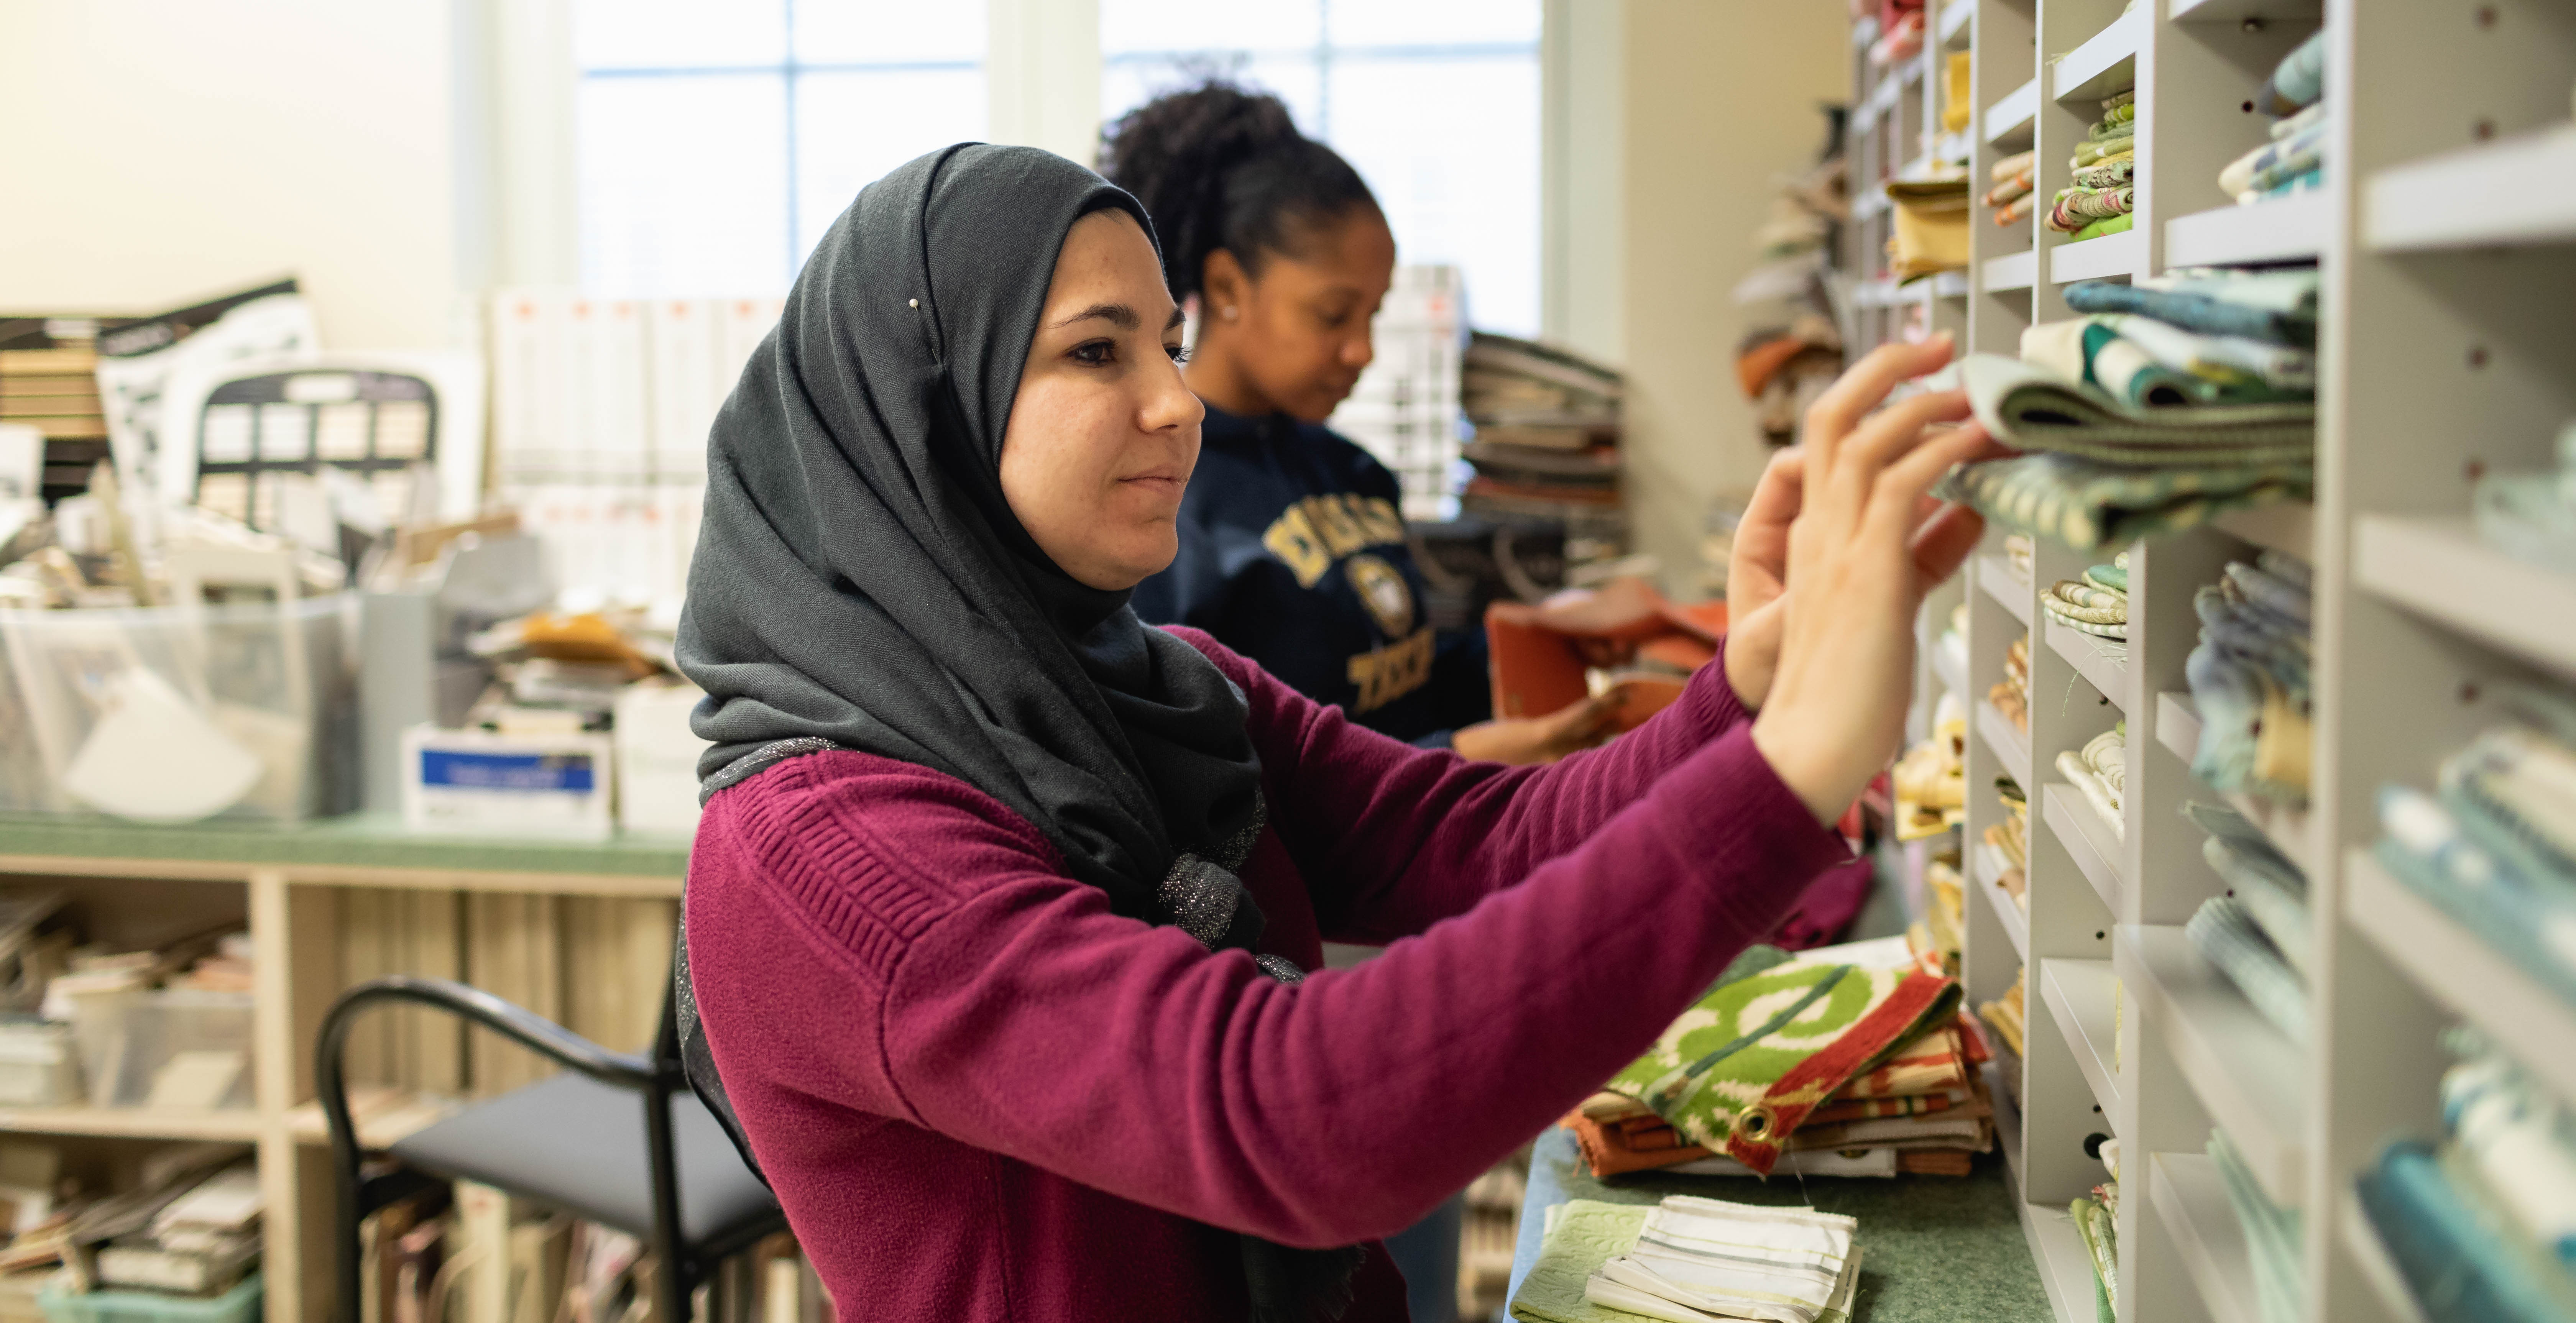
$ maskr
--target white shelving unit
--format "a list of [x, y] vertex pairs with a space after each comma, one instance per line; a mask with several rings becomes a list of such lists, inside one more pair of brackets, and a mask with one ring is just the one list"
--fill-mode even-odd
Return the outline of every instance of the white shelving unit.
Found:
[[[2440, 1027], [2480, 1024], [2549, 1086], [2576, 1100], [2576, 1010], [2376, 864], [2376, 793], [2390, 783], [2430, 787], [2439, 761], [2492, 721], [2493, 681], [2536, 676], [2576, 682], [2576, 575], [2511, 558], [2476, 535], [2471, 495], [2484, 473], [2550, 470], [2556, 429], [2576, 412], [2576, 339], [2565, 319], [2576, 276], [2576, 31], [2557, 4], [2438, 5], [2392, 0], [1936, 0], [1927, 51], [1901, 70], [1873, 70], [1855, 53], [1855, 196], [1902, 164], [1967, 153], [1972, 189], [1983, 191], [1997, 162], [2029, 149], [2041, 200], [2071, 183], [2071, 156], [2108, 94], [2134, 89], [2139, 109], [2134, 228], [2077, 244], [2034, 221], [1998, 228], [1979, 207], [1965, 270], [1853, 325], [1853, 351], [1916, 330], [1954, 330], [1970, 351], [2013, 354], [2029, 324], [2066, 319], [2069, 284], [2140, 279], [2184, 267], [2315, 263], [2320, 271], [2318, 482], [2313, 501], [2223, 514], [2204, 526], [2132, 546], [2129, 641], [2115, 655], [2035, 610], [2044, 587], [2112, 557], [2041, 542], [2030, 574], [2014, 573], [1995, 533], [1968, 563], [1966, 673], [1926, 668], [1971, 708], [1964, 870], [1987, 902], [1971, 908], [1963, 972], [1970, 1007], [1995, 999], [2028, 967], [2020, 1091], [2000, 1132], [2030, 1245], [2061, 1323], [2093, 1319], [2091, 1278], [2063, 1209], [2106, 1175], [2082, 1148], [2088, 1135], [2120, 1134], [2131, 1179], [2119, 1212], [2121, 1323], [2256, 1319], [2247, 1249], [2205, 1145], [2221, 1129], [2276, 1205], [2303, 1210], [2302, 1285], [2306, 1323], [2406, 1323], [2420, 1317], [2351, 1191], [2391, 1138], [2439, 1136]], [[2314, 576], [2312, 785], [2303, 807], [2217, 793], [2191, 771], [2203, 724], [2184, 670], [2200, 628], [2190, 600], [2228, 562], [2269, 549], [2303, 560]], [[2225, 885], [2202, 858], [2203, 834], [2178, 811], [2191, 800], [2234, 806], [2308, 875], [2310, 1038], [2292, 1043], [2191, 949], [2182, 925]], [[2323, 188], [2246, 207], [2217, 186], [2222, 167], [2269, 136], [2251, 102], [2281, 56], [2324, 28], [2329, 89], [2340, 89]], [[2054, 760], [2126, 719], [2128, 763], [2118, 832], [2054, 772]], [[1982, 839], [2006, 812], [1990, 787], [2009, 776], [2031, 799], [2026, 909], [1992, 884], [2002, 864]], [[2015, 729], [1985, 698], [2012, 639], [2031, 634], [2028, 729]], [[1971, 122], [1963, 136], [1942, 131], [1938, 70], [1962, 46], [1972, 52]], [[1847, 232], [1849, 269], [1873, 276], [1889, 220], [1877, 206]]]

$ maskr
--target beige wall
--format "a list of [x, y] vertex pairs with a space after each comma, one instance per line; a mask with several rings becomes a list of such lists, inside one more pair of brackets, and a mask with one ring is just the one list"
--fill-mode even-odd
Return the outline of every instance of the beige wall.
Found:
[[[1697, 578], [1698, 546], [1709, 501], [1722, 491], [1749, 489], [1767, 456], [1733, 375], [1733, 350], [1748, 327], [1728, 293], [1754, 262], [1753, 233], [1768, 214], [1772, 177], [1806, 167], [1824, 140], [1818, 104], [1844, 97], [1846, 22], [1840, 0], [1570, 0], [1574, 23], [1604, 23], [1595, 6], [1617, 5], [1624, 65], [1618, 72], [1619, 214], [1618, 353], [1627, 366], [1626, 485], [1639, 548], [1662, 557], [1669, 587], [1687, 592]], [[1598, 314], [1575, 314], [1568, 330], [1596, 327]]]
[[256, 9], [186, 0], [0, 0], [0, 124], [10, 125], [6, 195], [0, 195], [0, 310], [149, 311], [292, 272], [315, 299], [326, 344], [346, 348], [443, 346], [469, 254], [461, 250], [459, 215], [481, 199], [460, 196], [454, 145], [463, 137], [454, 52], [460, 37], [453, 0], [271, 0]]

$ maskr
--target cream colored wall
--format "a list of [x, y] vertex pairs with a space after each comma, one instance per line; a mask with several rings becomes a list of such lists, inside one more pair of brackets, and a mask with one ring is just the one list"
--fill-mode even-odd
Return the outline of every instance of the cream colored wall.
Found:
[[0, 193], [0, 310], [155, 310], [291, 272], [314, 298], [326, 344], [350, 348], [444, 346], [462, 265], [479, 260], [460, 246], [460, 213], [481, 201], [458, 193], [455, 146], [472, 117], [459, 115], [455, 53], [460, 37], [453, 0], [267, 0], [252, 17], [239, 6], [180, 0], [0, 0], [0, 124], [10, 125], [6, 193]]
[[[1624, 66], [1618, 70], [1619, 176], [1618, 349], [1628, 371], [1625, 482], [1639, 549], [1661, 556], [1671, 588], [1687, 591], [1696, 579], [1701, 532], [1711, 499], [1723, 491], [1749, 489], [1767, 456], [1733, 375], [1734, 348], [1748, 327], [1728, 293], [1755, 261], [1751, 236], [1769, 212], [1773, 177], [1808, 166], [1824, 139], [1819, 104], [1844, 97], [1846, 23], [1839, 0], [1570, 0], [1575, 23], [1610, 22], [1595, 7], [1616, 4]], [[1593, 328], [1598, 312], [1571, 315], [1568, 330]], [[1578, 100], [1576, 106], [1598, 123], [1607, 114]], [[1577, 158], [1600, 143], [1573, 145]]]

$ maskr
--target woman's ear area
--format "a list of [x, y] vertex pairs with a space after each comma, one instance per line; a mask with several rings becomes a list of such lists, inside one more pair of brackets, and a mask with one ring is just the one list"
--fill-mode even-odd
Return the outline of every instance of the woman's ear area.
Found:
[[1242, 305], [1248, 300], [1251, 282], [1248, 274], [1231, 250], [1219, 248], [1210, 251], [1203, 265], [1201, 284], [1201, 319], [1228, 322], [1239, 321]]

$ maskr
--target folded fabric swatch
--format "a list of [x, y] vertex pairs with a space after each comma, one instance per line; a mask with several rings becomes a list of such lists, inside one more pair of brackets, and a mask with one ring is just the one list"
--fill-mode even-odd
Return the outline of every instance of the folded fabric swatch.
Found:
[[2237, 158], [2220, 172], [2219, 186], [2231, 195], [2265, 187], [2315, 166], [2322, 161], [2323, 149], [2331, 125], [2321, 119], [2302, 132], [2269, 141]]
[[2321, 165], [2312, 165], [2298, 173], [2272, 182], [2258, 180], [2258, 186], [2235, 199], [2239, 205], [2250, 205], [2299, 193], [2322, 189], [2324, 181], [2324, 172]]
[[2576, 1268], [2576, 1124], [2553, 1095], [2534, 1083], [2521, 1067], [2478, 1031], [2458, 1026], [2444, 1033], [2445, 1046], [2467, 1057], [2444, 1073], [2440, 1090], [2444, 1123], [2456, 1153], [2519, 1234], [2533, 1242], [2558, 1270]]
[[2056, 451], [2135, 468], [2194, 468], [2208, 465], [2251, 466], [2309, 464], [2314, 450], [2314, 405], [2303, 401], [2173, 409], [2139, 408], [2034, 365], [2000, 355], [1976, 354], [1961, 363], [1961, 380], [1976, 416], [1997, 439], [2020, 450]]
[[2067, 454], [2041, 453], [1964, 465], [1951, 471], [1935, 486], [1935, 496], [1965, 503], [2006, 529], [2052, 537], [2081, 552], [2110, 547], [2203, 525], [2224, 510], [2307, 499], [2313, 488], [2313, 470], [2305, 464], [2234, 467], [2224, 465], [2184, 469], [2143, 469], [2102, 463]]
[[2111, 157], [2132, 152], [2135, 145], [2135, 137], [2133, 133], [2105, 140], [2089, 139], [2077, 145], [2070, 162], [2073, 167], [2081, 169]]
[[[1901, 1172], [1913, 1172], [1929, 1165], [1919, 1160], [1926, 1155], [1901, 1153], [1891, 1147], [1840, 1151], [1791, 1152], [1783, 1155], [1772, 1173], [1808, 1177], [1891, 1179]], [[1739, 1177], [1761, 1179], [1752, 1169], [1728, 1157], [1706, 1156], [1665, 1169], [1670, 1174]], [[1946, 1171], [1929, 1171], [1924, 1174], [1951, 1174]]]
[[2204, 902], [2185, 926], [2185, 935], [2197, 952], [2232, 982], [2254, 1008], [2295, 1043], [2307, 1042], [2310, 1019], [2305, 982], [2270, 945], [2236, 899], [2219, 895]]
[[2073, 1201], [2069, 1210], [2093, 1268], [2097, 1290], [2097, 1316], [2104, 1320], [2116, 1319], [2118, 1294], [2117, 1259], [2115, 1220], [2100, 1197], [2085, 1197]]
[[2061, 232], [2074, 232], [2092, 220], [2127, 215], [2134, 209], [2134, 191], [2128, 186], [2119, 186], [2105, 189], [2068, 188], [2056, 194], [2047, 223], [2049, 228]]
[[2280, 116], [2290, 115], [2319, 102], [2325, 91], [2326, 29], [2321, 28], [2282, 59], [2255, 98], [2256, 106], [2265, 113]]
[[2154, 318], [2135, 314], [2108, 314], [2095, 319], [2163, 365], [2241, 392], [2267, 391], [2286, 396], [2313, 392], [2317, 380], [2314, 353], [2242, 337], [2195, 333]]
[[2071, 181], [2075, 186], [2083, 188], [2106, 188], [2129, 184], [2134, 180], [2135, 158], [2133, 154], [2123, 154], [2106, 158], [2075, 170]]
[[1998, 226], [2008, 226], [2028, 219], [2034, 214], [2037, 201], [2035, 194], [2026, 194], [1996, 210], [1994, 221]]
[[2124, 836], [2124, 827], [2118, 794], [2107, 785], [2099, 771], [2090, 765], [2085, 757], [2075, 752], [2060, 752], [2055, 759], [2055, 767], [2082, 796], [2116, 838]]
[[2116, 593], [2122, 597], [2124, 606], [2128, 588], [2129, 552], [2120, 552], [2111, 563], [2091, 566], [2084, 571], [2083, 582], [2099, 590]]
[[1857, 1280], [1856, 1219], [1809, 1210], [1748, 1205], [1688, 1196], [1671, 1196], [1649, 1213], [1630, 1251], [1605, 1263], [1587, 1282], [1587, 1298], [1594, 1303], [1637, 1312], [1660, 1305], [1681, 1307], [1678, 1313], [1651, 1312], [1649, 1317], [1767, 1320], [1771, 1323], [1812, 1323], [1834, 1316], [1847, 1317]]
[[2128, 231], [2133, 228], [2134, 215], [2123, 214], [2094, 220], [2073, 233], [2067, 242], [2079, 242]]
[[2307, 350], [2315, 348], [2315, 322], [2313, 308], [2302, 314], [2220, 299], [2198, 291], [2164, 290], [2136, 283], [2126, 284], [2105, 281], [2070, 284], [2063, 293], [2070, 309], [2083, 313], [2138, 313], [2188, 330], [2214, 335], [2235, 336]]
[[2507, 1237], [2496, 1235], [2455, 1187], [2429, 1146], [2415, 1141], [2397, 1141], [2384, 1148], [2377, 1166], [2358, 1180], [2360, 1202], [2419, 1305], [2432, 1323], [2548, 1323], [2567, 1317], [2541, 1281], [2515, 1255]]
[[2270, 138], [2277, 141], [2293, 136], [2322, 121], [2329, 112], [2327, 104], [2321, 101], [2287, 118], [2276, 121], [2270, 128]]
[[[2204, 861], [2232, 888], [2254, 922], [2291, 965], [2303, 975], [2308, 971], [2312, 937], [2303, 875], [2264, 840], [2258, 849], [2229, 837], [2212, 834], [2203, 841]], [[2246, 821], [2231, 809], [2218, 809], [2241, 822]], [[2212, 806], [2189, 805], [2185, 808], [2208, 808]]]
[[2230, 1205], [2244, 1235], [2255, 1281], [2257, 1304], [2266, 1323], [2298, 1323], [2303, 1318], [2304, 1282], [2300, 1267], [2303, 1251], [2303, 1215], [2296, 1209], [2282, 1210], [2265, 1195], [2251, 1170], [2222, 1131], [2213, 1129], [2205, 1149], [2219, 1172]]
[[[2077, 318], [2064, 321], [2036, 323], [2023, 331], [2020, 341], [2020, 360], [2081, 384], [2098, 387], [2114, 398], [2139, 406], [2156, 408], [2230, 402], [2228, 388], [2200, 376], [2166, 366], [2108, 324], [2109, 318]], [[2268, 391], [2260, 402], [2279, 402]]]
[[2015, 982], [1999, 1000], [1982, 1004], [1979, 1008], [1979, 1015], [1994, 1029], [2015, 1058], [2023, 1055], [2024, 998], [2027, 970], [2025, 966], [2017, 971]]
[[1992, 182], [2000, 183], [2019, 175], [2030, 174], [2035, 164], [2035, 150], [2026, 150], [1999, 160], [1991, 169]]
[[2465, 833], [2459, 821], [2442, 802], [2406, 787], [2388, 786], [2380, 791], [2379, 810], [2385, 837], [2376, 848], [2377, 857], [2401, 883], [2487, 941], [2525, 973], [2571, 1003], [2576, 1005], [2576, 888], [2512, 866]]
[[1914, 967], [1888, 968], [1838, 962], [1842, 948], [1826, 948], [1714, 989], [1673, 1023], [1650, 1050], [1603, 1087], [1644, 1103], [1694, 1144], [1723, 1152], [1765, 1173], [1810, 1111], [1924, 1031], [1949, 1019], [1960, 997], [1958, 982]]
[[1604, 1263], [1633, 1249], [1651, 1208], [1589, 1200], [1575, 1200], [1549, 1207], [1539, 1254], [1509, 1305], [1509, 1316], [1524, 1323], [1633, 1323], [1632, 1316], [1588, 1302], [1584, 1284]]
[[2442, 764], [2440, 782], [2443, 798], [2459, 815], [2470, 836], [2526, 875], [2576, 886], [2576, 750], [2530, 726], [2506, 725], [2485, 731]]

